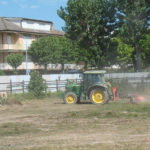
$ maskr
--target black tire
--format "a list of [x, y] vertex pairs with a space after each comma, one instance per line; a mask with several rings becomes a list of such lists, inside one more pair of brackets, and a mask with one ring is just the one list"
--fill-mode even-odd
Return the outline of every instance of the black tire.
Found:
[[105, 91], [100, 89], [101, 88], [98, 88], [91, 90], [90, 95], [90, 101], [94, 104], [101, 104], [102, 105], [108, 103], [109, 99], [108, 93], [105, 89]]
[[67, 104], [76, 104], [78, 99], [77, 100], [77, 95], [73, 92], [67, 92], [64, 97], [64, 103]]

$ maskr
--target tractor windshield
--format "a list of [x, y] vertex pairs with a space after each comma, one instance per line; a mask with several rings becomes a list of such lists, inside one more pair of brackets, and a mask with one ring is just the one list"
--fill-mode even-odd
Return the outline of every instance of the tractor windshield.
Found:
[[104, 75], [102, 74], [86, 74], [85, 76], [85, 80], [89, 83], [104, 83]]

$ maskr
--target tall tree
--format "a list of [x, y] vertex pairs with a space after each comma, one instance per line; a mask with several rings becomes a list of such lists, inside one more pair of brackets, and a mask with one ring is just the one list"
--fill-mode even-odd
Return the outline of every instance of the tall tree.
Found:
[[[118, 15], [120, 15], [119, 13], [117, 16], [116, 1], [114, 0], [83, 0], [68, 0], [67, 7], [63, 8], [62, 6], [58, 11], [58, 14], [65, 22], [66, 23], [64, 28], [63, 29], [66, 33], [67, 36], [71, 39], [77, 41], [79, 45], [83, 48], [83, 56], [87, 57], [88, 59], [88, 63], [94, 64], [95, 65], [100, 68], [107, 65], [113, 59], [107, 59], [107, 57], [109, 53], [112, 49], [110, 47], [112, 44], [111, 39], [114, 35], [114, 31], [119, 25], [119, 19], [117, 19]], [[85, 48], [87, 51], [84, 56], [84, 52]]]
[[[148, 32], [147, 31], [149, 23], [149, 7], [147, 1], [148, 0], [127, 0], [121, 1], [123, 0], [118, 0], [118, 10], [122, 16], [122, 19], [123, 25], [120, 30], [121, 35], [122, 39], [124, 42], [132, 47], [134, 47], [134, 52], [136, 55], [136, 63], [137, 61], [136, 67], [137, 71], [142, 71], [142, 59], [141, 54], [142, 54], [140, 45], [140, 41], [143, 37], [144, 34]], [[135, 57], [132, 58], [135, 59]]]
[[141, 41], [140, 39], [140, 44], [142, 51], [142, 58], [144, 67], [147, 68], [150, 64], [150, 34], [148, 33], [149, 34], [145, 34], [143, 39]]
[[[28, 50], [28, 54], [29, 54], [33, 62], [37, 64], [42, 65], [46, 68], [44, 69], [47, 69], [47, 65], [50, 63], [53, 63], [53, 55], [55, 51], [56, 48], [53, 46], [57, 39], [58, 38], [53, 37], [47, 38], [49, 37], [43, 37], [37, 40], [38, 41], [33, 41], [33, 42], [29, 48]], [[52, 40], [49, 40], [50, 39]]]
[[129, 64], [134, 64], [133, 60], [132, 56], [133, 57], [134, 48], [129, 45], [125, 44], [121, 39], [120, 36], [118, 36], [114, 38], [115, 39], [112, 39], [118, 43], [117, 50], [117, 56], [116, 60], [117, 64], [121, 67], [121, 70], [125, 71], [125, 70]]
[[42, 38], [38, 40], [33, 42], [29, 48], [28, 52], [31, 57], [32, 61], [40, 65], [44, 65], [45, 67], [45, 69], [47, 69], [47, 65], [51, 63], [56, 64], [62, 64], [62, 70], [64, 70], [64, 64], [66, 63], [70, 63], [75, 60], [75, 53], [74, 48], [72, 41], [65, 37], [55, 37], [51, 36], [49, 37], [42, 37]]

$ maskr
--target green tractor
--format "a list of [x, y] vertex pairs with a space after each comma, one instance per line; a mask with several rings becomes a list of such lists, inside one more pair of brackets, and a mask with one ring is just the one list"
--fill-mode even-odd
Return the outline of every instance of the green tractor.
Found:
[[112, 99], [113, 94], [112, 93], [111, 85], [110, 84], [105, 82], [104, 75], [105, 71], [103, 70], [98, 71], [94, 70], [96, 71], [87, 71], [83, 73], [83, 80], [80, 84], [74, 83], [68, 83], [66, 86], [66, 90], [64, 98], [64, 103], [68, 104], [72, 104], [79, 103], [81, 99], [82, 100], [85, 100], [90, 99], [90, 101], [94, 104], [103, 104], [108, 103], [109, 100]]

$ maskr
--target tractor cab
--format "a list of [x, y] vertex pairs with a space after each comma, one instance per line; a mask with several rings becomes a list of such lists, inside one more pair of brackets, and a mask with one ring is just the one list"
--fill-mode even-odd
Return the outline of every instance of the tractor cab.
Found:
[[83, 80], [84, 84], [84, 88], [87, 89], [92, 86], [103, 86], [105, 82], [104, 75], [106, 72], [107, 71], [101, 70], [99, 71], [88, 71], [84, 72], [83, 78], [85, 78]]

